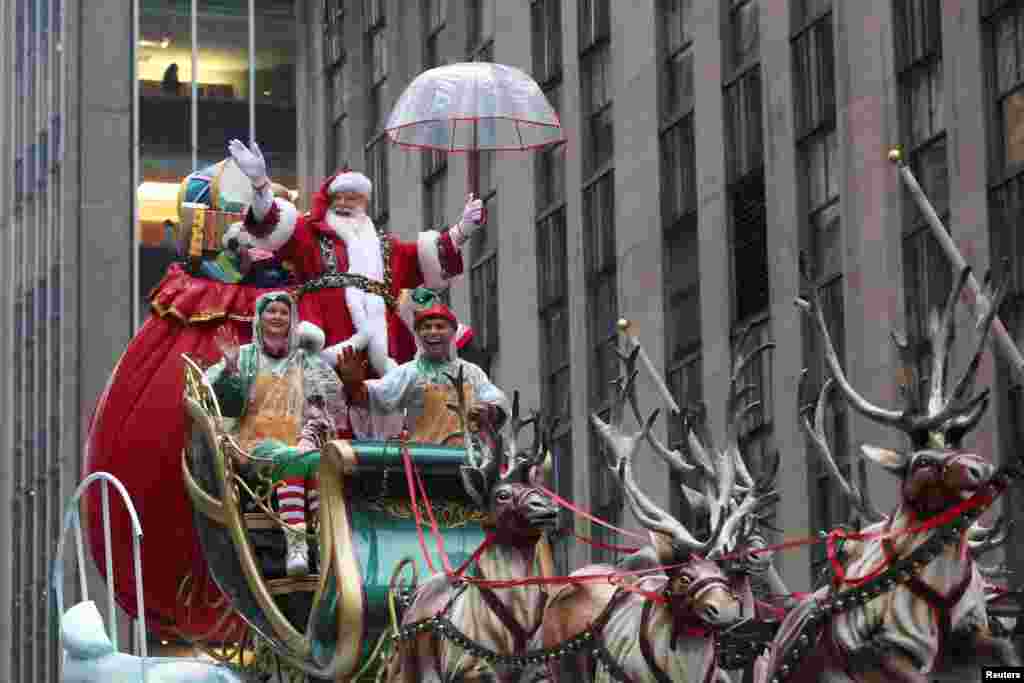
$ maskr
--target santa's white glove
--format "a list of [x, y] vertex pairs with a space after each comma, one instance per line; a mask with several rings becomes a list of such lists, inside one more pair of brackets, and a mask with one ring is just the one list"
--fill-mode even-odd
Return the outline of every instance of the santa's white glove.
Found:
[[228, 151], [239, 168], [251, 181], [255, 189], [262, 189], [269, 184], [265, 160], [257, 143], [253, 142], [249, 148], [238, 139], [231, 139], [228, 144]]
[[483, 221], [484, 209], [482, 200], [476, 198], [472, 193], [467, 196], [467, 201], [465, 205], [461, 220], [454, 228], [452, 237], [456, 244], [456, 246], [460, 246], [468, 240], [475, 231], [479, 229]]

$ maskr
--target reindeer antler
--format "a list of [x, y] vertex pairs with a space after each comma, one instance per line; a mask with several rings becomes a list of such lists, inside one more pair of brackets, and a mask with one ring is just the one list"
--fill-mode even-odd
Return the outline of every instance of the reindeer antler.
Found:
[[[535, 411], [530, 411], [530, 417], [524, 420], [520, 418], [519, 403], [519, 392], [515, 390], [513, 400], [512, 413], [508, 422], [510, 436], [505, 451], [508, 466], [504, 474], [504, 478], [523, 477], [537, 462], [537, 452], [540, 440], [539, 429], [540, 414]], [[521, 450], [518, 446], [518, 440], [520, 432], [529, 425], [534, 425], [534, 444], [530, 450]]]
[[869, 502], [855, 482], [847, 480], [836, 463], [827, 440], [824, 423], [825, 413], [830, 393], [836, 384], [831, 377], [824, 383], [819, 393], [816, 405], [813, 410], [814, 418], [813, 426], [807, 415], [812, 409], [802, 407], [802, 396], [807, 374], [805, 369], [801, 375], [798, 391], [798, 406], [801, 426], [815, 448], [811, 450], [817, 454], [829, 475], [838, 485], [842, 493], [854, 510], [867, 522], [874, 523], [882, 520], [886, 517]]
[[489, 438], [483, 439], [468, 431], [468, 403], [465, 391], [464, 376], [464, 368], [460, 365], [458, 373], [454, 376], [446, 372], [445, 375], [455, 388], [457, 403], [446, 405], [457, 414], [466, 443], [467, 464], [460, 467], [460, 474], [464, 488], [469, 496], [480, 506], [486, 506], [488, 492], [501, 475], [502, 455], [502, 446], [500, 437], [489, 424], [484, 426]]
[[[838, 387], [852, 407], [870, 420], [899, 429], [908, 434], [917, 446], [926, 444], [929, 434], [942, 433], [955, 444], [978, 423], [988, 404], [988, 390], [966, 399], [971, 394], [986, 341], [1005, 290], [1005, 281], [994, 294], [993, 304], [978, 324], [981, 332], [972, 359], [950, 393], [946, 392], [949, 373], [949, 360], [955, 321], [955, 308], [971, 272], [968, 266], [959, 272], [940, 312], [932, 311], [929, 317], [928, 334], [932, 350], [932, 365], [928, 397], [925, 405], [920, 405], [913, 390], [906, 392], [906, 407], [902, 410], [890, 410], [874, 405], [856, 391], [844, 373], [832, 342], [821, 304], [818, 287], [809, 282], [807, 297], [795, 299], [796, 305], [813, 318], [823, 341], [825, 360]], [[910, 350], [905, 336], [894, 333], [891, 339], [905, 355]]]
[[[681, 473], [691, 472], [696, 468], [691, 464], [685, 461], [682, 454], [678, 450], [669, 448], [652, 432], [648, 432], [647, 440], [653, 449], [668, 465], [673, 471]], [[633, 339], [635, 345], [631, 353], [625, 354], [618, 349], [614, 350], [623, 364], [625, 377], [634, 376], [637, 372], [636, 365], [641, 349], [639, 342]], [[643, 419], [640, 412], [635, 392], [635, 385], [634, 383], [627, 397], [638, 423], [643, 424]]]

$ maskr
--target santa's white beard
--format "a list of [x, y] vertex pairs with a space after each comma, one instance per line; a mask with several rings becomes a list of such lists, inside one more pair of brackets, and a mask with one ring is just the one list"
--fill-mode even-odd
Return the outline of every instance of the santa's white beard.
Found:
[[[350, 217], [328, 212], [325, 219], [327, 224], [346, 245], [349, 273], [362, 275], [376, 281], [382, 281], [384, 277], [384, 266], [379, 237], [372, 221], [363, 211], [356, 211]], [[346, 301], [359, 341], [358, 346], [367, 348], [371, 363], [377, 372], [382, 375], [396, 365], [388, 354], [386, 315], [386, 304], [380, 296], [366, 292], [355, 287], [346, 287], [345, 292]]]
[[362, 239], [376, 234], [376, 230], [372, 221], [366, 213], [360, 209], [352, 209], [350, 215], [339, 214], [332, 210], [326, 213], [325, 222], [342, 240], [348, 242], [351, 238]]

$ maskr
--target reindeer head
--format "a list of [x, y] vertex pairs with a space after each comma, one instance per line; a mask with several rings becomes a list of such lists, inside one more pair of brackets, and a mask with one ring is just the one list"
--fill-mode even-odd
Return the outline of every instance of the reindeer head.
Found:
[[[742, 605], [722, 564], [716, 560], [750, 539], [758, 510], [774, 496], [759, 482], [754, 482], [743, 462], [738, 447], [739, 422], [758, 404], [742, 405], [749, 388], [737, 389], [737, 385], [751, 359], [771, 346], [767, 344], [746, 357], [738, 353], [730, 385], [728, 406], [731, 418], [726, 449], [712, 449], [702, 426], [688, 419], [688, 454], [697, 464], [689, 463], [679, 451], [666, 448], [650, 431], [660, 411], [650, 414], [639, 433], [627, 434], [622, 431], [624, 404], [629, 401], [639, 422], [641, 417], [633, 389], [637, 371], [635, 367], [639, 345], [628, 355], [620, 355], [628, 375], [620, 380], [617, 400], [613, 407], [611, 425], [594, 415], [592, 421], [597, 432], [607, 444], [610, 457], [608, 465], [622, 486], [625, 498], [638, 521], [651, 532], [660, 562], [671, 567], [665, 591], [673, 608], [687, 610], [712, 627], [721, 627], [735, 622], [741, 617]], [[702, 492], [684, 486], [683, 491], [692, 508], [708, 516], [710, 534], [702, 541], [678, 520], [657, 506], [638, 485], [633, 475], [633, 459], [641, 443], [647, 441], [675, 472], [700, 472]]]
[[[1002, 286], [992, 295], [989, 278], [985, 282], [993, 301], [990, 311], [978, 324], [980, 332], [971, 361], [951, 391], [947, 391], [950, 351], [952, 346], [956, 303], [971, 271], [964, 267], [950, 292], [941, 312], [932, 312], [928, 329], [932, 355], [928, 397], [923, 403], [913, 389], [918, 383], [914, 376], [910, 388], [902, 386], [906, 406], [901, 410], [889, 410], [872, 404], [858, 393], [846, 378], [831, 340], [816, 287], [811, 286], [809, 299], [797, 299], [796, 304], [814, 318], [824, 343], [825, 356], [833, 377], [822, 386], [813, 428], [805, 416], [804, 426], [833, 477], [839, 473], [825, 443], [822, 418], [828, 394], [835, 385], [850, 405], [868, 419], [900, 430], [908, 436], [912, 448], [904, 452], [864, 445], [861, 454], [901, 478], [903, 503], [918, 515], [934, 515], [969, 497], [990, 481], [995, 473], [993, 465], [978, 455], [961, 448], [962, 438], [980, 422], [988, 403], [988, 389], [972, 396], [974, 383], [992, 321], [1006, 289]], [[842, 489], [857, 509], [872, 522], [883, 516], [872, 508], [863, 494], [839, 476]], [[893, 341], [905, 356], [911, 347], [902, 335], [893, 333]]]
[[[477, 505], [488, 512], [496, 534], [500, 538], [512, 541], [537, 539], [546, 529], [555, 527], [558, 517], [558, 507], [550, 497], [539, 488], [543, 462], [548, 452], [547, 445], [553, 425], [543, 431], [538, 414], [533, 414], [529, 420], [521, 420], [519, 413], [519, 395], [516, 391], [508, 427], [511, 436], [506, 438], [490, 425], [485, 423], [483, 432], [469, 435], [467, 453], [469, 464], [462, 466], [460, 472], [464, 488]], [[520, 431], [531, 423], [534, 427], [534, 446], [528, 451], [520, 451], [515, 443]], [[462, 386], [461, 381], [454, 386]]]

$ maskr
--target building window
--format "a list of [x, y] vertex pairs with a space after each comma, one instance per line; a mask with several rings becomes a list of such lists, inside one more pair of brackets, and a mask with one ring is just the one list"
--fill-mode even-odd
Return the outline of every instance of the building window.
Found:
[[1009, 262], [1009, 292], [1014, 296], [1024, 295], [1024, 235], [1019, 228], [1024, 222], [1024, 174], [1019, 174], [993, 188], [990, 195], [990, 208], [992, 224], [992, 254], [1007, 258]]
[[[562, 497], [572, 500], [574, 496], [574, 478], [572, 436], [569, 422], [565, 421], [558, 426], [551, 444], [554, 480], [557, 490]], [[571, 533], [559, 535], [553, 544], [553, 551], [556, 575], [566, 576], [575, 569], [570, 564], [570, 548], [575, 545], [575, 540]], [[563, 508], [560, 512], [559, 527], [571, 531], [576, 526], [573, 512]]]
[[[372, 136], [379, 132], [386, 123], [385, 118], [388, 114], [387, 90], [388, 60], [386, 25], [383, 15], [367, 15], [367, 24], [365, 39], [369, 68], [368, 73], [368, 100], [369, 110], [367, 118], [368, 135]], [[378, 3], [370, 1], [367, 5], [377, 5]]]
[[[668, 387], [674, 399], [682, 410], [692, 410], [703, 401], [702, 378], [702, 359], [700, 345], [689, 347], [689, 352], [677, 358], [672, 358], [668, 361], [666, 377]], [[681, 491], [681, 483], [700, 490], [697, 476], [683, 476], [673, 471], [670, 475], [671, 479], [672, 513], [689, 528], [694, 528], [700, 521], [695, 513], [689, 506]], [[678, 418], [670, 418], [668, 422], [669, 447], [677, 449], [685, 453], [689, 447], [686, 438], [683, 421]]]
[[758, 0], [731, 0], [728, 17], [728, 63], [731, 74], [744, 70], [759, 59], [759, 29]]
[[770, 302], [770, 294], [766, 238], [765, 184], [762, 172], [750, 174], [728, 187], [732, 229], [731, 237], [733, 278], [733, 320], [738, 323], [746, 321], [766, 311]]
[[614, 173], [609, 171], [583, 190], [583, 221], [585, 244], [585, 265], [587, 292], [587, 310], [591, 356], [591, 406], [604, 406], [613, 396], [611, 383], [618, 375], [618, 363], [615, 351], [617, 344], [617, 296], [614, 185]]
[[[761, 354], [749, 364], [740, 378], [739, 386], [751, 386], [755, 389], [749, 393], [746, 404], [760, 403], [759, 407], [749, 412], [739, 426], [739, 445], [741, 454], [754, 477], [758, 478], [766, 471], [767, 459], [774, 449], [774, 444], [772, 424], [773, 406], [772, 400], [773, 364], [771, 351]], [[743, 351], [748, 353], [771, 340], [769, 319], [763, 318], [751, 326], [745, 347]], [[734, 344], [738, 341], [734, 333]]]
[[659, 48], [662, 65], [662, 81], [661, 112], [663, 120], [669, 120], [690, 112], [693, 107], [693, 91], [694, 81], [692, 47], [692, 0], [660, 0], [658, 5], [660, 33]]
[[796, 133], [798, 140], [822, 128], [835, 129], [835, 71], [832, 14], [827, 13], [802, 29], [792, 40], [795, 89], [796, 123]]
[[381, 134], [368, 144], [365, 149], [365, 166], [369, 177], [373, 179], [374, 184], [368, 208], [370, 217], [379, 229], [384, 229], [388, 220], [389, 209], [388, 166], [388, 148], [386, 138]]
[[[138, 267], [138, 287], [132, 292], [133, 316], [140, 324], [149, 313], [148, 292], [159, 282], [168, 266], [179, 258], [175, 241], [166, 238], [178, 228], [177, 193], [183, 177], [225, 158], [225, 140], [255, 138], [264, 151], [273, 180], [293, 190], [298, 188], [296, 101], [296, 63], [299, 52], [293, 2], [256, 2], [251, 14], [240, 3], [238, 12], [200, 11], [193, 35], [188, 2], [173, 0], [148, 0], [140, 4], [139, 39], [132, 47], [138, 96], [139, 172], [137, 194], [138, 220], [132, 232]], [[346, 160], [341, 123], [344, 115], [345, 27], [351, 24], [351, 3], [321, 0], [309, 4], [324, 26], [315, 37], [325, 56], [311, 67], [323, 78], [324, 104], [318, 114], [324, 119], [324, 165]], [[49, 135], [49, 156], [55, 164], [65, 152], [60, 147], [61, 117], [53, 119], [54, 134]], [[193, 37], [199, 46], [195, 74], [188, 52]], [[198, 121], [191, 121], [193, 84], [197, 101]], [[251, 62], [257, 64], [253, 89], [246, 75]], [[250, 31], [256, 34], [256, 53], [248, 53]], [[249, 130], [250, 106], [254, 112], [255, 130]], [[190, 124], [194, 124], [198, 136], [193, 147]], [[54, 22], [63, 10], [54, 11]]]
[[[565, 142], [555, 145], [549, 145], [538, 151], [535, 156], [535, 187], [536, 207], [538, 212], [542, 212], [565, 202], [565, 159], [566, 151]], [[561, 84], [555, 83], [545, 90], [545, 94], [557, 113], [561, 107]]]
[[[666, 367], [666, 380], [674, 399], [683, 411], [695, 407], [702, 400], [701, 332], [697, 214], [691, 210], [681, 219], [672, 219], [669, 214], [662, 214], [666, 222], [664, 231], [665, 255], [664, 280]], [[696, 479], [680, 476], [673, 471], [671, 486], [674, 513], [687, 524], [698, 522], [679, 490], [682, 483], [699, 489]], [[668, 435], [670, 447], [684, 450], [688, 448], [682, 419], [670, 418], [668, 422]]]
[[755, 171], [759, 172], [763, 165], [762, 119], [760, 68], [755, 67], [725, 87], [725, 102], [726, 130], [728, 137], [726, 146], [727, 160], [727, 171], [730, 182]]
[[[478, 53], [484, 44], [493, 40], [493, 27], [494, 11], [493, 0], [466, 0], [467, 44], [467, 52], [472, 60]], [[489, 60], [477, 60], [481, 61], [491, 61]]]
[[599, 43], [610, 40], [610, 0], [578, 0], [579, 44], [582, 52]]
[[424, 69], [436, 68], [441, 65], [441, 51], [440, 47], [441, 37], [446, 26], [447, 8], [447, 0], [423, 0], [423, 24], [426, 29], [426, 33], [424, 41]]
[[[949, 183], [942, 100], [943, 68], [941, 44], [941, 3], [937, 0], [904, 0], [894, 3], [897, 80], [900, 96], [901, 139], [907, 154], [908, 162], [939, 215], [944, 217], [948, 213]], [[931, 353], [927, 336], [929, 311], [943, 305], [952, 284], [952, 269], [912, 199], [906, 197], [903, 232], [903, 263], [909, 338], [916, 361], [915, 377], [920, 399], [926, 395]]]
[[675, 122], [662, 132], [660, 148], [661, 156], [661, 198], [663, 223], [667, 226], [674, 224], [685, 216], [696, 212], [697, 204], [696, 162], [693, 118], [692, 114]]
[[793, 23], [795, 27], [800, 28], [810, 22], [814, 22], [824, 13], [831, 11], [832, 7], [832, 0], [795, 0], [793, 3], [794, 19]]
[[701, 344], [700, 291], [697, 220], [694, 213], [664, 230], [665, 282], [666, 358], [670, 366], [685, 361]]
[[989, 71], [994, 75], [990, 78], [995, 118], [992, 137], [995, 147], [993, 161], [1000, 177], [1023, 170], [1024, 157], [1024, 3], [1014, 0], [1004, 0], [1000, 2], [989, 1], [989, 15], [986, 19]]
[[579, 0], [581, 102], [584, 125], [584, 176], [591, 176], [611, 160], [614, 152], [614, 138], [612, 120], [611, 59], [609, 14], [608, 0]]
[[345, 0], [324, 0], [323, 4], [324, 14], [324, 55], [325, 65], [328, 66], [342, 61], [344, 52]]
[[343, 167], [347, 162], [346, 130], [347, 106], [346, 54], [344, 49], [345, 7], [345, 0], [324, 0], [324, 39], [325, 79], [328, 89], [328, 121], [330, 121], [330, 148], [327, 156], [328, 172]]
[[445, 205], [447, 193], [447, 153], [440, 151], [426, 150], [422, 152], [423, 163], [424, 209], [425, 219], [424, 224], [430, 229], [438, 229], [442, 227], [445, 219]]
[[[595, 516], [614, 526], [620, 526], [624, 499], [622, 489], [622, 484], [608, 466], [610, 451], [608, 444], [590, 425], [590, 437], [596, 451], [595, 466], [590, 467], [591, 509]], [[618, 555], [613, 546], [621, 541], [617, 533], [601, 525], [593, 524], [590, 527], [592, 540], [596, 543], [591, 548], [591, 560], [596, 563], [613, 563], [617, 561]], [[597, 412], [599, 418], [606, 422], [610, 420], [610, 408]]]
[[568, 419], [570, 404], [570, 349], [568, 295], [568, 273], [565, 211], [564, 207], [548, 214], [537, 222], [539, 316], [541, 324], [541, 341], [543, 352], [541, 356], [542, 374], [542, 409], [545, 414]]
[[562, 49], [561, 4], [560, 0], [533, 0], [531, 7], [531, 18], [533, 65], [533, 77], [543, 87], [561, 78], [562, 70]]
[[490, 356], [498, 350], [498, 261], [496, 252], [492, 252], [472, 267], [470, 274], [471, 298], [471, 313], [474, 336], [473, 343], [478, 351], [482, 352], [487, 358], [484, 365], [489, 365]]

